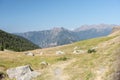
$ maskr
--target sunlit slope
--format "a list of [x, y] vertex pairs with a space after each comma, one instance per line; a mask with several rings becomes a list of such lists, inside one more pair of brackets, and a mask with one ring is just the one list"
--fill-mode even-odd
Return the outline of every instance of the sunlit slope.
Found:
[[[115, 75], [118, 70], [119, 72], [119, 64], [115, 64], [119, 61], [120, 51], [120, 37], [119, 35], [120, 33], [117, 33], [117, 35], [115, 35], [104, 37], [91, 39], [82, 41], [67, 45], [56, 47], [43, 49], [39, 49], [31, 51], [29, 51], [35, 53], [35, 56], [30, 56], [24, 55], [24, 52], [19, 52], [21, 53], [16, 52], [6, 51], [2, 52], [1, 50], [0, 55], [0, 72], [4, 72], [5, 73], [8, 68], [25, 65], [28, 64], [35, 70], [37, 70], [41, 72], [43, 74], [35, 79], [36, 80], [76, 80], [115, 80]], [[84, 50], [85, 52], [81, 54], [74, 54], [73, 52], [75, 47], [77, 47], [81, 50]], [[95, 53], [89, 53], [87, 52], [89, 48], [90, 49], [94, 47], [98, 47], [97, 48]], [[43, 68], [41, 64], [39, 64], [43, 61], [45, 61], [50, 64]], [[58, 55], [57, 56], [56, 51], [63, 51], [65, 54]], [[7, 80], [8, 80], [7, 76], [6, 79]], [[41, 54], [42, 52], [42, 56]], [[114, 79], [112, 79], [113, 77]]]

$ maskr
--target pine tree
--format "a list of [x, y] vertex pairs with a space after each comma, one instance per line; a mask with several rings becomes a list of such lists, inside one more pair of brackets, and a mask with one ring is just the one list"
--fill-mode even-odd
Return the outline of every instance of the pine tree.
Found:
[[4, 44], [2, 40], [1, 51], [4, 51]]

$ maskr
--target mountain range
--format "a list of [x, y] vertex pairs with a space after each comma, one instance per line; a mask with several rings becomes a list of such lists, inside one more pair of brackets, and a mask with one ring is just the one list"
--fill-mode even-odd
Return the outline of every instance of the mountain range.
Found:
[[93, 38], [104, 36], [105, 36], [111, 33], [112, 32], [112, 28], [118, 25], [108, 24], [98, 24], [96, 25], [83, 25], [78, 28], [77, 28], [73, 30], [69, 30], [62, 27], [54, 27], [53, 29], [40, 31], [33, 31], [22, 33], [14, 33], [25, 38], [31, 41], [39, 46], [43, 48], [48, 47], [50, 47], [62, 45], [71, 43], [82, 40]]

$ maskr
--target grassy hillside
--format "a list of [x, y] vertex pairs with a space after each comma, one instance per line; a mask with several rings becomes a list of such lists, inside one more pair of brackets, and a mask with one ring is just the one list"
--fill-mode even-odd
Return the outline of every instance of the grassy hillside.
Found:
[[[120, 33], [117, 33], [117, 34], [105, 37], [91, 39], [82, 41], [67, 45], [56, 47], [43, 49], [39, 49], [30, 51], [36, 54], [33, 58], [33, 56], [27, 56], [22, 53], [24, 52], [12, 52], [10, 51], [0, 52], [0, 72], [5, 72], [9, 68], [20, 66], [28, 64], [35, 70], [37, 70], [41, 72], [43, 74], [35, 79], [34, 80], [74, 80], [118, 80], [120, 79], [116, 79], [120, 76], [116, 76], [119, 71], [120, 64], [118, 64], [119, 62], [120, 54]], [[86, 53], [80, 54], [73, 54], [74, 49], [75, 47], [79, 47], [80, 50], [84, 50], [85, 52]], [[92, 47], [97, 47], [96, 52], [94, 53], [87, 53], [88, 49], [94, 48]], [[42, 66], [40, 63], [43, 61], [45, 61], [49, 63], [50, 64], [46, 67], [42, 67]], [[56, 55], [56, 51], [58, 51], [59, 50], [65, 52], [65, 54], [61, 55]], [[7, 78], [6, 76], [6, 80], [10, 80]], [[42, 52], [43, 54], [41, 55], [40, 53]]]
[[17, 36], [12, 34], [7, 33], [1, 30], [0, 31], [0, 47], [11, 50], [16, 51], [22, 51], [35, 49], [39, 48], [39, 47], [26, 39], [22, 37]]

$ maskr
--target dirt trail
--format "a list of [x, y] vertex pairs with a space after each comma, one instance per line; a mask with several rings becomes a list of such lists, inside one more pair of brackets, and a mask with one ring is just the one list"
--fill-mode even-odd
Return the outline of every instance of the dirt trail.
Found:
[[108, 70], [108, 68], [106, 67], [100, 67], [96, 70], [95, 71], [96, 76], [94, 80], [105, 80], [103, 79], [105, 75], [105, 74]]
[[72, 59], [72, 60], [65, 61], [57, 63], [58, 64], [51, 65], [50, 70], [50, 74], [52, 74], [52, 78], [54, 78], [51, 80], [68, 80], [69, 79], [69, 75], [68, 74], [64, 72], [64, 69], [72, 63], [76, 61], [76, 59]]

